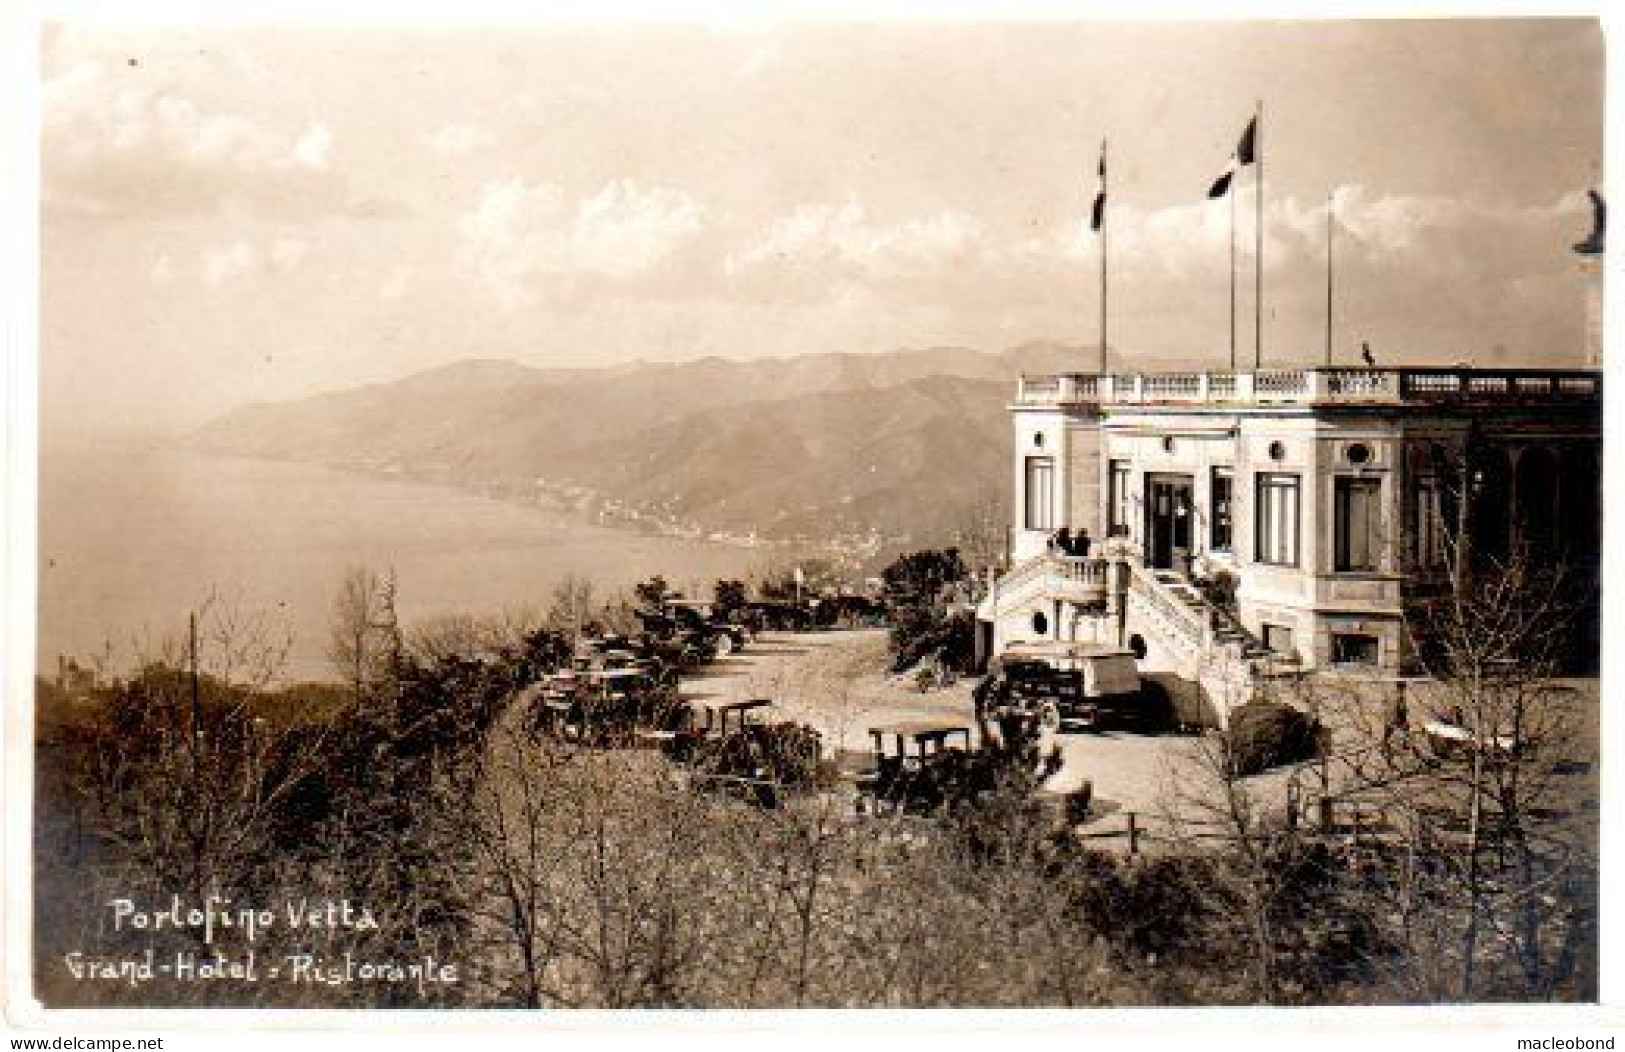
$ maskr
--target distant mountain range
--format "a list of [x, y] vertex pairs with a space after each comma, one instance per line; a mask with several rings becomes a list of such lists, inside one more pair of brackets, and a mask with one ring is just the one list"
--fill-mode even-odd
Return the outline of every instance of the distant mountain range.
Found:
[[1084, 369], [1094, 350], [1035, 343], [996, 353], [949, 347], [867, 354], [829, 354], [747, 361], [712, 358], [680, 363], [641, 363], [596, 370], [545, 370], [503, 361], [468, 360], [387, 383], [286, 402], [257, 404], [230, 412], [192, 435], [195, 446], [216, 453], [323, 463], [457, 484], [508, 498], [568, 507], [602, 519], [691, 534], [895, 547], [947, 543], [965, 523], [1006, 501], [1010, 436], [1006, 408], [1018, 374]]

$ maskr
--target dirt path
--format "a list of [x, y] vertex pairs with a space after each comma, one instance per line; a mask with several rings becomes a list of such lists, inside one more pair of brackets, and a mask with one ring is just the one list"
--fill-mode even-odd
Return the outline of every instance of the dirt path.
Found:
[[922, 694], [911, 675], [891, 676], [884, 629], [800, 633], [769, 633], [757, 638], [741, 652], [720, 660], [683, 681], [684, 698], [727, 701], [767, 698], [776, 702], [780, 718], [808, 723], [821, 731], [829, 748], [868, 749], [868, 727], [889, 722], [926, 719], [974, 723], [971, 693], [975, 680], [963, 680], [951, 687]]

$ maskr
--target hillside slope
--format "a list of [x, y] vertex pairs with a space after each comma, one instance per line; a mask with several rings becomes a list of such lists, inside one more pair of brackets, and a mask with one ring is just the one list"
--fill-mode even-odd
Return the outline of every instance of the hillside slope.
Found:
[[1030, 345], [997, 354], [949, 347], [866, 355], [829, 354], [760, 361], [709, 359], [680, 363], [641, 363], [601, 370], [539, 370], [508, 362], [469, 360], [395, 381], [288, 402], [242, 407], [196, 432], [193, 444], [211, 452], [342, 465], [475, 486], [526, 499], [541, 497], [665, 527], [811, 541], [876, 532], [909, 543], [944, 543], [973, 510], [1004, 498], [1009, 438], [1005, 408], [1016, 375], [1075, 367], [1085, 352], [1051, 345]]

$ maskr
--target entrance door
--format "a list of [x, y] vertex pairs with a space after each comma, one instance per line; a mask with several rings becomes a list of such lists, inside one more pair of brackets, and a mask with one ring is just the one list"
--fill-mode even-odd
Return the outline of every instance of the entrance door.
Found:
[[1177, 569], [1183, 572], [1188, 570], [1193, 532], [1193, 504], [1194, 482], [1191, 475], [1152, 474], [1147, 476], [1147, 503], [1146, 550], [1147, 566], [1156, 569]]

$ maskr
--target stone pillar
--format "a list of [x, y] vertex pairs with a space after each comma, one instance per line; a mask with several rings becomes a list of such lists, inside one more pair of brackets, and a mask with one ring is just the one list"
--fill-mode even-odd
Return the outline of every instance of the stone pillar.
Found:
[[1585, 363], [1587, 368], [1598, 369], [1602, 368], [1603, 336], [1603, 256], [1596, 255], [1581, 258], [1579, 266], [1586, 279], [1586, 322], [1584, 338]]

